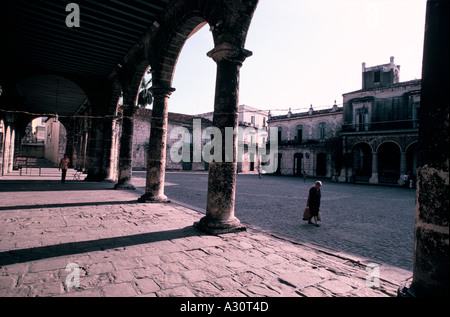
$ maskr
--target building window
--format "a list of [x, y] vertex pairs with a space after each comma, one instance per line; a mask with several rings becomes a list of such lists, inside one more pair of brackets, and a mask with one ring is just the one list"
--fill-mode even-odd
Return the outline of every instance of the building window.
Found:
[[280, 144], [282, 139], [282, 127], [278, 127], [278, 144]]
[[374, 83], [380, 83], [381, 72], [378, 70], [379, 71], [375, 71], [374, 74]]
[[299, 143], [301, 144], [302, 143], [303, 127], [302, 125], [298, 125], [297, 128], [297, 133], [296, 138], [298, 142]]
[[356, 131], [367, 131], [368, 129], [368, 112], [366, 108], [364, 107], [359, 109], [356, 112], [355, 120], [356, 126]]
[[321, 122], [320, 124], [319, 122], [319, 140], [324, 140], [326, 136], [326, 124], [325, 122]]

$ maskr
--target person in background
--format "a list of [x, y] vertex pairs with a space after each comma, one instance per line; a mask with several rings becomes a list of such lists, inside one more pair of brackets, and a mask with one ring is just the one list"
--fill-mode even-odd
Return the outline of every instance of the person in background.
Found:
[[66, 154], [64, 154], [64, 156], [61, 160], [59, 166], [59, 170], [62, 170], [61, 178], [61, 182], [64, 183], [65, 183], [65, 180], [67, 171], [70, 161]]
[[409, 171], [403, 175], [404, 187], [408, 187], [410, 183], [410, 173]]
[[308, 197], [307, 202], [307, 207], [309, 207], [311, 214], [311, 218], [307, 223], [312, 224], [314, 223], [310, 220], [314, 218], [316, 228], [317, 227], [319, 227], [318, 221], [318, 217], [321, 199], [321, 194], [320, 187], [322, 186], [322, 182], [320, 181], [316, 181], [314, 186], [310, 188]]

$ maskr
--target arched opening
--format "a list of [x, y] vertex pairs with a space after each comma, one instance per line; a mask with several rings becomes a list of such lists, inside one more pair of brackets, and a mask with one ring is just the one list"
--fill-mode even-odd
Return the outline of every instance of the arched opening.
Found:
[[[132, 168], [138, 170], [145, 170], [147, 166], [148, 153], [149, 147], [151, 112], [153, 101], [153, 96], [151, 92], [152, 80], [152, 74], [151, 65], [146, 67], [140, 79], [139, 87], [138, 87], [136, 100], [137, 110], [134, 116], [133, 129], [133, 136], [132, 143], [133, 141], [132, 158]], [[123, 104], [123, 96], [119, 100], [119, 109]]]
[[383, 142], [378, 148], [378, 167], [379, 183], [397, 184], [397, 182], [400, 176], [400, 161], [401, 155], [399, 146], [393, 142]]
[[[193, 115], [203, 114], [213, 112], [214, 108], [215, 76], [216, 78], [216, 65], [212, 59], [205, 54], [214, 47], [213, 38], [207, 24], [196, 19], [199, 24], [195, 27], [187, 38], [182, 47], [174, 68], [174, 72], [172, 86], [176, 88], [176, 92], [170, 96], [170, 101], [169, 108], [171, 112]], [[196, 76], [199, 72], [203, 76]]]
[[[15, 153], [17, 157], [33, 157], [46, 160], [53, 165], [58, 165], [64, 154], [68, 154], [70, 161], [70, 166], [79, 167], [78, 160], [86, 161], [87, 140], [89, 133], [88, 129], [80, 130], [80, 122], [88, 122], [90, 117], [89, 100], [82, 82], [77, 82], [66, 77], [52, 74], [41, 74], [23, 78], [17, 85], [20, 95], [27, 103], [27, 114], [18, 114], [15, 127], [16, 143]], [[84, 143], [84, 151], [79, 149], [79, 143]]]
[[[150, 89], [154, 99], [152, 104], [146, 109], [139, 108], [137, 114], [148, 111], [151, 113], [146, 123], [151, 132], [144, 132], [136, 135], [140, 125], [135, 125], [135, 136], [134, 140], [141, 139], [140, 151], [147, 154], [144, 160], [147, 169], [146, 178], [146, 192], [140, 199], [141, 201], [161, 199], [168, 199], [163, 193], [190, 204], [189, 198], [199, 198], [194, 194], [188, 196], [187, 201], [177, 195], [177, 186], [164, 187], [164, 183], [181, 183], [186, 174], [180, 173], [166, 173], [165, 170], [173, 170], [182, 171], [186, 170], [201, 171], [208, 169], [208, 165], [203, 156], [202, 149], [209, 136], [204, 133], [204, 122], [207, 118], [212, 120], [212, 114], [214, 102], [215, 64], [206, 54], [214, 45], [211, 33], [208, 28], [203, 28], [206, 23], [202, 17], [190, 15], [181, 19], [173, 36], [165, 45], [166, 53], [154, 53], [158, 58], [150, 59], [152, 69], [150, 73], [145, 75], [143, 82], [148, 83], [151, 75]], [[200, 197], [206, 204], [207, 185], [207, 175], [203, 174], [199, 178], [197, 186], [205, 188]], [[196, 77], [200, 69], [206, 67], [212, 68], [208, 78]], [[149, 162], [154, 165], [158, 165], [158, 170], [149, 168]], [[196, 116], [211, 111], [211, 118], [207, 116]], [[139, 142], [133, 142], [133, 148], [139, 147]], [[204, 96], [211, 96], [205, 103]], [[166, 153], [157, 153], [164, 150]], [[160, 168], [163, 163], [164, 167]]]
[[352, 165], [353, 173], [353, 181], [359, 181], [368, 182], [371, 176], [372, 170], [372, 149], [369, 144], [365, 143], [357, 143], [353, 148], [353, 167]]
[[27, 101], [27, 107], [33, 115], [38, 116], [38, 115], [50, 117], [51, 116], [57, 116], [61, 117], [70, 116], [77, 112], [87, 99], [85, 91], [72, 81], [62, 76], [52, 75], [47, 74], [45, 75], [39, 75], [28, 77], [21, 81], [18, 85], [21, 94]]
[[296, 176], [302, 176], [304, 172], [303, 169], [303, 153], [295, 153], [294, 156], [294, 162], [293, 175]]
[[[178, 56], [173, 65], [171, 86], [175, 87], [176, 91], [170, 96], [168, 122], [167, 157], [166, 161], [171, 163], [165, 168], [177, 170], [207, 171], [210, 163], [201, 153], [206, 143], [211, 142], [211, 136], [206, 133], [205, 128], [212, 125], [214, 105], [216, 66], [212, 59], [205, 54], [214, 47], [213, 37], [203, 18], [194, 15], [184, 21], [176, 38], [172, 43], [173, 48], [178, 50]], [[182, 158], [181, 162], [174, 162], [170, 155], [170, 149], [179, 141], [182, 146], [179, 153]], [[184, 132], [175, 136], [169, 132], [179, 129]], [[201, 77], [196, 76], [199, 72], [203, 73]], [[206, 198], [206, 187], [205, 189], [205, 200]]]
[[31, 122], [26, 126], [25, 133], [21, 140], [19, 152], [21, 156], [34, 157], [41, 159], [45, 159], [53, 165], [57, 165], [66, 152], [67, 144], [67, 130], [60, 120], [55, 117], [39, 117], [31, 120]]
[[[149, 136], [151, 127], [150, 120], [155, 106], [153, 102], [143, 104], [143, 92], [147, 91], [152, 95], [152, 89], [160, 85], [161, 77], [165, 78], [170, 76], [171, 86], [176, 87], [176, 91], [171, 95], [168, 104], [168, 119], [166, 147], [166, 169], [171, 170], [208, 170], [208, 162], [204, 161], [202, 153], [193, 153], [202, 149], [205, 143], [209, 141], [209, 135], [202, 136], [205, 127], [204, 122], [209, 120], [212, 124], [214, 105], [214, 89], [216, 70], [215, 62], [205, 54], [214, 46], [213, 38], [208, 28], [203, 26], [208, 25], [201, 17], [191, 17], [182, 23], [179, 31], [169, 46], [171, 51], [179, 53], [177, 58], [164, 60], [162, 76], [156, 65], [156, 76], [153, 69], [150, 65], [142, 77], [137, 100], [138, 108], [135, 123], [133, 141], [133, 166], [138, 169], [143, 169], [147, 167], [148, 152], [150, 140]], [[178, 142], [182, 143], [179, 154], [183, 157], [182, 161], [173, 161], [170, 153], [171, 147]], [[194, 119], [201, 120], [200, 141], [198, 130], [194, 123]], [[207, 76], [195, 77], [199, 71]], [[171, 131], [186, 131], [182, 135]], [[201, 161], [193, 159], [200, 157]], [[186, 150], [190, 153], [182, 153]]]
[[316, 157], [316, 175], [319, 176], [326, 176], [327, 170], [327, 157], [326, 153], [318, 153]]

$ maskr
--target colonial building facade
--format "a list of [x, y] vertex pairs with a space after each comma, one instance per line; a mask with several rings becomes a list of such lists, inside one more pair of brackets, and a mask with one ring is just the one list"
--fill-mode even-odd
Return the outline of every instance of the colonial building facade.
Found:
[[[258, 153], [258, 148], [265, 147], [268, 140], [268, 125], [269, 111], [259, 109], [245, 105], [239, 105], [238, 112], [238, 127], [239, 131], [238, 140], [238, 153], [237, 172], [247, 172], [256, 171], [262, 163], [262, 158], [261, 153]], [[201, 114], [197, 116], [213, 121], [213, 112]]]
[[270, 116], [268, 121], [270, 134], [276, 131], [278, 142], [278, 162], [277, 173], [284, 175], [307, 176], [334, 177], [335, 170], [340, 168], [339, 163], [341, 154], [339, 137], [343, 116], [343, 108], [334, 104], [331, 108], [322, 110], [313, 110], [312, 104], [308, 112], [298, 113], [292, 113], [290, 109], [286, 115], [274, 116]]
[[417, 166], [418, 138], [418, 113], [420, 105], [421, 80], [415, 80], [404, 82], [399, 82], [400, 66], [394, 64], [394, 57], [390, 57], [390, 64], [367, 67], [363, 62], [362, 69], [362, 89], [360, 90], [343, 94], [343, 121], [342, 132], [344, 152], [344, 164], [338, 181], [358, 181], [374, 183], [404, 184], [404, 174], [414, 179]]
[[[194, 132], [203, 132], [207, 127], [211, 127], [212, 123], [210, 120], [196, 116], [174, 113], [169, 113], [168, 117], [166, 159], [166, 169], [173, 170], [182, 170], [203, 171], [208, 170], [208, 162], [204, 160], [203, 156], [199, 155], [200, 160], [194, 160], [194, 142], [198, 144], [202, 150], [209, 139], [206, 137], [202, 137], [202, 134]], [[145, 170], [147, 166], [148, 150], [150, 140], [151, 120], [152, 110], [142, 108], [137, 110], [134, 119], [133, 150], [133, 168]], [[194, 131], [196, 121], [197, 119], [198, 127], [201, 131]], [[177, 151], [172, 154], [171, 151]]]
[[366, 63], [362, 63], [362, 89], [343, 94], [343, 107], [339, 107], [335, 104], [332, 108], [316, 111], [311, 106], [308, 112], [296, 113], [289, 112], [285, 115], [269, 117], [268, 123], [270, 128], [276, 128], [278, 141], [278, 162], [277, 173], [284, 175], [326, 177], [341, 182], [360, 182], [405, 185], [405, 174], [409, 180], [415, 180], [417, 164], [418, 142], [418, 120], [421, 90], [421, 80], [413, 80], [400, 83], [400, 66], [394, 63], [393, 56], [388, 64], [366, 67]]

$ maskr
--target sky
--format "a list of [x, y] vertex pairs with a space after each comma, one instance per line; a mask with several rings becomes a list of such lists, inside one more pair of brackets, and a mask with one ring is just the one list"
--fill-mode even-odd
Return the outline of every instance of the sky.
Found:
[[[400, 66], [400, 82], [421, 78], [426, 0], [260, 0], [248, 32], [245, 48], [254, 53], [244, 61], [240, 74], [240, 88], [239, 103], [264, 110], [271, 110], [274, 115], [287, 113], [290, 107], [294, 113], [307, 111], [311, 105], [315, 110], [329, 108], [336, 102], [341, 107], [343, 94], [361, 89], [362, 62], [365, 62], [367, 67], [389, 63], [391, 55], [395, 58], [394, 63]], [[207, 25], [186, 41], [178, 60], [172, 85], [176, 89], [169, 101], [169, 111], [192, 115], [213, 111], [216, 73], [216, 63], [205, 54], [214, 47], [211, 33]]]

